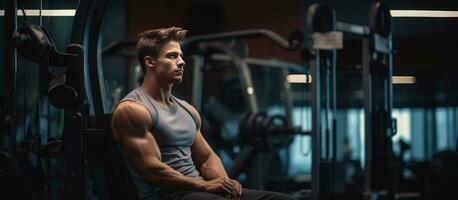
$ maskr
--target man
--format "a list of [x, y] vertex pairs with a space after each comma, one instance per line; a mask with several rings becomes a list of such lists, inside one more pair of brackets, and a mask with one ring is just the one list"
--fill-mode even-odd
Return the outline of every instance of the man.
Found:
[[182, 81], [185, 63], [179, 42], [184, 39], [187, 31], [176, 27], [171, 27], [145, 31], [139, 35], [137, 46], [138, 59], [143, 68], [144, 80], [141, 86], [134, 90], [123, 99], [114, 110], [112, 119], [113, 137], [118, 143], [138, 192], [139, 199], [237, 199], [292, 199], [283, 194], [245, 189], [235, 180], [229, 178], [219, 158], [205, 140], [200, 131], [201, 119], [198, 112], [190, 104], [171, 95], [173, 85]]

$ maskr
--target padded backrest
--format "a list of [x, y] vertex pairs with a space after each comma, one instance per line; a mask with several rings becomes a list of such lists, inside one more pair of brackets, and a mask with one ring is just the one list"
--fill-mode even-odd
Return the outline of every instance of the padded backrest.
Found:
[[117, 145], [112, 136], [111, 122], [112, 116], [111, 114], [106, 114], [103, 118], [104, 129], [106, 130], [106, 150], [105, 154], [103, 167], [107, 190], [110, 200], [137, 200], [138, 198], [137, 191], [131, 177], [125, 162]]

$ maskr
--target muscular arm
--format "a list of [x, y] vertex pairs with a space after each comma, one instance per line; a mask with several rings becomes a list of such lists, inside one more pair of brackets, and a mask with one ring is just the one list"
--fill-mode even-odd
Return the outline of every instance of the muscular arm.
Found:
[[197, 111], [193, 107], [191, 111], [192, 111], [197, 118], [197, 126], [198, 124], [196, 136], [194, 143], [191, 148], [193, 161], [203, 177], [207, 180], [211, 180], [219, 178], [224, 178], [228, 176], [224, 168], [220, 159], [216, 153], [212, 149], [207, 142], [200, 131], [200, 127], [201, 121], [200, 117]]
[[208, 144], [202, 135], [200, 128], [201, 120], [198, 112], [193, 107], [191, 111], [197, 118], [197, 126], [196, 137], [194, 142], [191, 148], [193, 161], [203, 177], [207, 180], [224, 180], [224, 182], [229, 183], [230, 188], [227, 196], [234, 200], [240, 200], [242, 193], [242, 187], [238, 181], [230, 179], [227, 174], [218, 155], [216, 154]]
[[200, 131], [197, 131], [196, 138], [191, 150], [192, 152], [193, 161], [195, 162], [196, 166], [200, 172], [203, 177], [207, 180], [212, 180], [214, 179], [228, 177], [228, 176], [224, 168], [220, 159], [217, 155], [208, 144], [202, 135]]
[[146, 180], [168, 190], [188, 190], [203, 191], [205, 188], [205, 181], [195, 178], [185, 176], [175, 170], [161, 161], [161, 154], [156, 141], [153, 135], [150, 131], [152, 126], [152, 122], [150, 114], [144, 106], [134, 102], [127, 101], [120, 104], [113, 114], [112, 126], [114, 139], [121, 144], [128, 157], [132, 162], [142, 177]]

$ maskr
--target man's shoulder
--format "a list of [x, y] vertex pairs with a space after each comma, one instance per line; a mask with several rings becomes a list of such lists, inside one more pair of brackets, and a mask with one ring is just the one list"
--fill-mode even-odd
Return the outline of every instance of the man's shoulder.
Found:
[[145, 96], [145, 94], [141, 88], [142, 87], [137, 87], [131, 91], [120, 100], [120, 102], [123, 102], [128, 100], [143, 103]]
[[192, 104], [185, 100], [177, 97], [173, 95], [172, 95], [175, 100], [182, 104], [184, 104], [184, 106], [187, 106], [194, 107]]
[[197, 126], [199, 127], [201, 122], [200, 116], [198, 110], [191, 104], [184, 100], [179, 99], [175, 97], [174, 97], [181, 106], [189, 112], [195, 121]]
[[118, 127], [112, 130], [142, 130], [146, 127], [151, 127], [152, 118], [145, 106], [142, 105], [134, 101], [122, 101], [113, 112], [112, 121], [112, 127]]
[[197, 113], [197, 109], [190, 103], [185, 100], [178, 98], [174, 96], [173, 96], [178, 102], [180, 104], [188, 110], [196, 114]]
[[126, 100], [121, 102], [116, 106], [116, 107], [113, 112], [113, 116], [120, 115], [130, 116], [134, 117], [138, 117], [148, 113], [148, 111], [146, 107], [142, 104], [139, 102], [130, 100]]

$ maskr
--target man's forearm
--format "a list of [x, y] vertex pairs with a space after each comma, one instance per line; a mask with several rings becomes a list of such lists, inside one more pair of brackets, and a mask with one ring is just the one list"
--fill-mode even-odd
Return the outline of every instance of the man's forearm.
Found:
[[228, 177], [228, 176], [218, 156], [214, 155], [212, 155], [208, 157], [208, 158], [205, 162], [201, 164], [200, 168], [200, 172], [203, 177], [207, 180], [212, 180], [218, 178], [224, 177]]
[[181, 190], [200, 191], [204, 191], [205, 181], [201, 179], [185, 176], [180, 173], [164, 163], [161, 163], [144, 171], [142, 174], [143, 178], [150, 182], [151, 182], [166, 190], [172, 191]]

